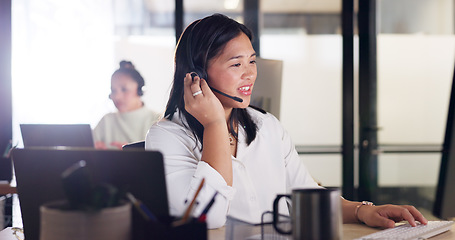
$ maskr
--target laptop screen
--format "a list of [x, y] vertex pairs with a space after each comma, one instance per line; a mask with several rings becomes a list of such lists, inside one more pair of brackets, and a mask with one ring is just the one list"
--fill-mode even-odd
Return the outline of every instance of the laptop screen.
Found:
[[42, 204], [65, 199], [61, 176], [62, 172], [81, 160], [85, 161], [93, 183], [109, 183], [124, 191], [131, 192], [135, 197], [143, 202], [158, 218], [169, 216], [163, 158], [161, 153], [153, 151], [135, 151], [80, 149], [57, 149], [30, 148], [26, 149], [13, 149], [12, 155], [16, 176], [18, 193], [21, 210], [25, 236], [27, 240], [39, 240], [40, 216], [39, 208]]
[[94, 147], [94, 142], [93, 138], [92, 131], [89, 124], [20, 124], [21, 132], [24, 144], [24, 147], [45, 147], [60, 146], [83, 147]]

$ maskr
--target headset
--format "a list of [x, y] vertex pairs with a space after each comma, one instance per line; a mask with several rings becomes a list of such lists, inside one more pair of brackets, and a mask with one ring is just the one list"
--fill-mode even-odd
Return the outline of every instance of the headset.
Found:
[[[140, 86], [140, 85], [138, 82], [137, 94], [139, 97], [143, 96], [144, 92], [145, 85], [144, 87], [144, 85]], [[109, 99], [112, 99], [111, 94], [112, 94], [111, 92], [108, 96]]]
[[137, 95], [139, 96], [143, 96], [145, 87], [144, 85], [140, 86], [138, 85], [137, 91]]
[[[118, 72], [119, 71], [123, 70], [123, 73], [127, 72], [128, 76], [129, 76], [138, 84], [137, 89], [137, 94], [139, 97], [143, 96], [145, 87], [145, 82], [144, 80], [137, 70], [128, 68], [123, 68], [125, 69], [118, 69], [114, 74]], [[141, 81], [137, 80], [135, 77], [141, 77], [139, 78], [143, 80]], [[111, 94], [108, 95], [109, 99], [113, 99], [111, 97]], [[135, 75], [140, 75], [138, 76], [133, 76]]]
[[[195, 66], [191, 49], [191, 44], [193, 32], [196, 27], [202, 20], [197, 21], [194, 25], [189, 33], [187, 41], [187, 51], [188, 63], [192, 72], [191, 74], [193, 81], [195, 76], [198, 76], [203, 79], [208, 80], [208, 75], [205, 70], [206, 65], [208, 56], [208, 54], [213, 44], [217, 38], [218, 38], [222, 31], [219, 31], [216, 35], [212, 36], [207, 48], [204, 59], [203, 60], [204, 62], [202, 67], [196, 66]], [[229, 95], [214, 88], [209, 86], [211, 90], [216, 92], [224, 96], [232, 99], [238, 102], [243, 102], [243, 99], [240, 98], [235, 96]]]

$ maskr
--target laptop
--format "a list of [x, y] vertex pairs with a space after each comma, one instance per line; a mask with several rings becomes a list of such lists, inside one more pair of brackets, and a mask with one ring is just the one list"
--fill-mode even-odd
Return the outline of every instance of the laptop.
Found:
[[61, 175], [64, 170], [81, 160], [85, 160], [87, 168], [94, 184], [101, 183], [109, 183], [124, 191], [128, 191], [145, 204], [158, 219], [169, 217], [169, 213], [163, 159], [162, 153], [154, 151], [132, 150], [128, 151], [114, 150], [98, 150], [87, 148], [68, 148], [64, 149], [36, 148], [13, 149], [12, 158], [14, 164], [20, 205], [25, 236], [26, 240], [39, 240], [40, 222], [40, 213], [39, 209], [42, 204], [65, 199]]
[[94, 147], [94, 142], [91, 128], [89, 124], [20, 124], [21, 132], [25, 148], [32, 147], [42, 147], [61, 146], [84, 147]]

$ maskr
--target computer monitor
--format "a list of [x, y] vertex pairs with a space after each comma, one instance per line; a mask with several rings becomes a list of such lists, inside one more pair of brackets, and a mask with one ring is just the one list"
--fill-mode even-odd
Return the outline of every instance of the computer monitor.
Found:
[[[165, 218], [169, 217], [169, 211], [163, 157], [161, 153], [156, 151], [132, 150], [125, 151], [117, 150], [97, 150], [93, 148], [41, 148], [32, 147], [23, 149], [14, 149], [11, 154], [15, 169], [21, 213], [25, 234], [27, 240], [38, 240], [40, 228], [40, 205], [47, 203], [65, 199], [66, 197], [61, 178], [62, 173], [71, 166], [84, 159], [92, 182], [98, 185], [108, 183], [116, 187], [121, 191], [130, 192], [139, 199], [159, 218]], [[135, 229], [139, 232], [142, 225], [136, 225]], [[133, 239], [144, 239], [139, 236]]]
[[275, 117], [280, 118], [281, 93], [283, 61], [279, 60], [265, 59], [257, 57], [259, 58], [256, 58], [258, 75], [255, 83], [253, 93], [251, 97], [251, 105], [261, 108], [268, 112], [272, 113]]
[[455, 218], [455, 127], [455, 70], [454, 72], [448, 112], [445, 135], [442, 151], [442, 155], [440, 167], [439, 178], [436, 191], [436, 196], [433, 208], [433, 214], [442, 219], [448, 219]]
[[94, 147], [94, 142], [91, 129], [89, 124], [20, 124], [20, 127], [25, 148], [32, 147], [52, 147], [57, 146], [80, 147]]

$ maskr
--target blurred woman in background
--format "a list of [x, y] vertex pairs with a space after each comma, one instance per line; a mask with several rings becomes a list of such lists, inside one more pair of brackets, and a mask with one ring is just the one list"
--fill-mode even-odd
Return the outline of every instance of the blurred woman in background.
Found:
[[143, 88], [145, 84], [144, 79], [131, 62], [122, 60], [120, 63], [120, 68], [113, 73], [111, 79], [111, 93], [109, 97], [113, 102], [118, 111], [106, 114], [100, 121], [95, 128], [93, 132], [95, 143], [95, 147], [99, 149], [116, 148], [120, 149], [125, 144], [144, 140], [147, 132], [151, 125], [158, 120], [159, 114], [145, 107], [141, 97], [143, 94]]

